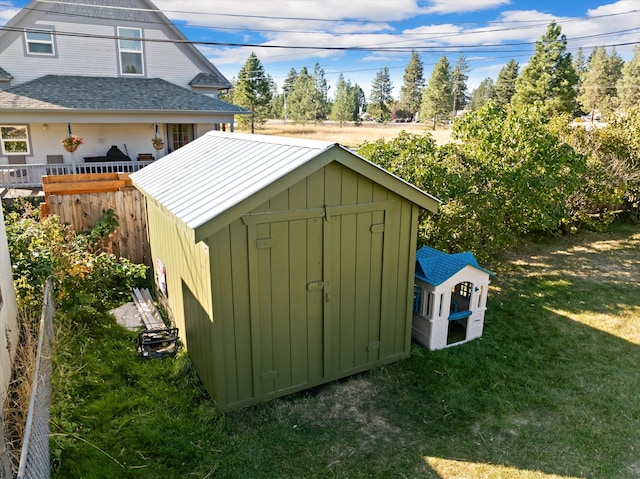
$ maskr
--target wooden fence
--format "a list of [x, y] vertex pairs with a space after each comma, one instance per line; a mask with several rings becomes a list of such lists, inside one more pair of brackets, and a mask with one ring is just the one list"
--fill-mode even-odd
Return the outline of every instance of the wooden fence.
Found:
[[75, 194], [50, 194], [47, 199], [49, 213], [58, 215], [63, 223], [68, 223], [78, 232], [89, 231], [108, 209], [113, 209], [118, 217], [119, 225], [109, 239], [101, 245], [101, 250], [126, 258], [135, 263], [151, 265], [150, 251], [147, 233], [146, 216], [146, 207], [143, 195], [136, 189], [131, 186], [121, 190], [104, 192]]

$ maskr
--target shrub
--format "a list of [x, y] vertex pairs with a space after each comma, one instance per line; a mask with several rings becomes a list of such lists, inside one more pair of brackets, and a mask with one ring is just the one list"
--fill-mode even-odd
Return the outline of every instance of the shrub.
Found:
[[[36, 319], [42, 302], [42, 292], [45, 281], [49, 276], [53, 277], [56, 294], [56, 304], [76, 317], [95, 311], [103, 311], [122, 302], [130, 293], [131, 287], [146, 280], [147, 266], [135, 264], [124, 258], [118, 258], [114, 255], [105, 253], [94, 253], [94, 243], [107, 234], [104, 221], [98, 222], [100, 232], [91, 232], [87, 235], [78, 235], [67, 225], [61, 224], [59, 217], [54, 215], [41, 219], [37, 209], [26, 203], [22, 210], [18, 209], [8, 214], [6, 218], [8, 240], [13, 269], [15, 286], [20, 308], [24, 311], [34, 311]], [[105, 222], [118, 224], [110, 214]]]
[[570, 230], [579, 216], [576, 198], [586, 170], [586, 157], [578, 153], [558, 136], [546, 116], [536, 107], [506, 110], [490, 102], [478, 111], [469, 113], [454, 125], [454, 138], [458, 141], [438, 148], [430, 135], [419, 136], [406, 133], [387, 143], [383, 141], [363, 145], [360, 154], [443, 201], [438, 213], [421, 215], [419, 242], [450, 252], [470, 250], [480, 259], [486, 259], [498, 252], [512, 247], [521, 236], [535, 232], [551, 233]]

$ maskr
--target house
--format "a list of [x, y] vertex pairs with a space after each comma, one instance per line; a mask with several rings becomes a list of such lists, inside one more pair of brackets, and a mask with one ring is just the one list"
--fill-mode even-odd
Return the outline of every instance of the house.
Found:
[[424, 245], [416, 254], [416, 258], [413, 312], [413, 338], [432, 350], [436, 350], [464, 343], [482, 336], [488, 291], [491, 273], [480, 266], [471, 252], [448, 254]]
[[410, 349], [413, 287], [418, 215], [420, 208], [435, 212], [440, 201], [336, 143], [212, 131], [131, 176], [133, 183], [146, 197], [148, 216], [147, 223], [158, 294], [178, 329], [198, 374], [221, 410], [240, 407], [309, 388], [409, 356]]
[[[68, 0], [57, 2], [32, 1], [0, 30], [0, 178], [0, 183], [39, 184], [41, 174], [78, 172], [77, 165], [90, 162], [120, 161], [117, 167], [123, 171], [135, 171], [137, 160], [148, 161], [177, 149], [210, 130], [233, 130], [234, 116], [248, 111], [220, 100], [218, 94], [231, 88], [231, 84], [152, 2], [147, 0]], [[76, 152], [65, 151], [60, 140], [68, 135], [77, 135], [84, 140]], [[113, 145], [121, 152], [116, 159], [106, 155]], [[151, 141], [157, 136], [165, 142], [156, 151]], [[96, 172], [88, 164], [82, 172]]]

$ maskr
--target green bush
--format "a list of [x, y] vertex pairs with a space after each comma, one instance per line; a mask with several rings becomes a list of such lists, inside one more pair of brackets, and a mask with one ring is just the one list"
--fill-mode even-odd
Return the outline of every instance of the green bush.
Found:
[[41, 219], [38, 211], [26, 202], [22, 209], [18, 208], [6, 216], [6, 225], [9, 248], [12, 261], [14, 281], [20, 308], [26, 312], [33, 312], [28, 316], [37, 318], [42, 304], [42, 291], [46, 279], [51, 276], [54, 281], [57, 305], [74, 317], [82, 317], [97, 311], [104, 311], [125, 301], [130, 295], [131, 287], [145, 282], [148, 268], [108, 253], [94, 253], [94, 242], [105, 236], [105, 223], [117, 224], [112, 215], [97, 223], [101, 231], [82, 235], [77, 234], [67, 225], [61, 223], [59, 217], [54, 215]]
[[380, 141], [362, 146], [360, 154], [443, 201], [437, 214], [424, 214], [421, 218], [419, 242], [450, 252], [470, 250], [480, 259], [492, 258], [497, 252], [513, 247], [522, 236], [533, 233], [553, 234], [573, 231], [584, 215], [583, 199], [587, 193], [585, 179], [589, 170], [587, 156], [575, 150], [558, 132], [569, 120], [562, 117], [551, 122], [537, 106], [505, 109], [490, 102], [478, 111], [468, 113], [454, 125], [454, 142], [438, 148], [430, 135], [421, 136], [404, 133], [388, 143]]

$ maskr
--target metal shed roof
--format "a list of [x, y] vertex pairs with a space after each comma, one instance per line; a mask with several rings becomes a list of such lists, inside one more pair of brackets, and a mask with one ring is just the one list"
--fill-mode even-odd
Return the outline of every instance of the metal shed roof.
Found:
[[196, 232], [196, 240], [202, 239], [332, 161], [337, 161], [426, 209], [436, 212], [439, 200], [343, 147], [335, 143], [291, 138], [210, 131], [201, 137], [130, 176], [134, 184], [148, 196], [161, 205]]
[[416, 277], [434, 286], [438, 286], [447, 280], [452, 276], [467, 266], [471, 266], [492, 276], [493, 273], [481, 267], [471, 252], [467, 252], [452, 254], [446, 253], [427, 246], [422, 246], [416, 253], [417, 264], [416, 269]]

